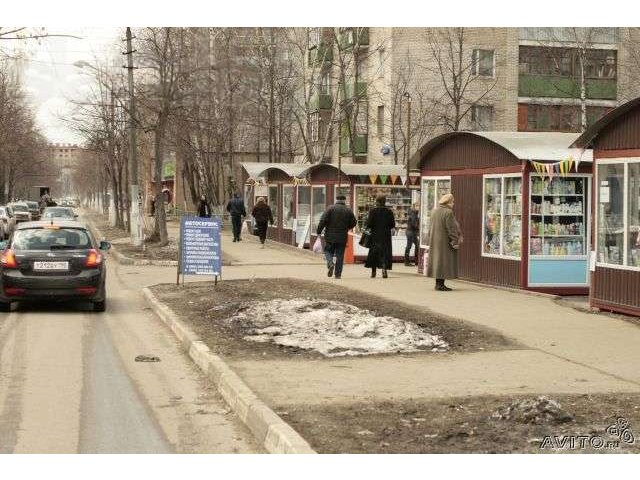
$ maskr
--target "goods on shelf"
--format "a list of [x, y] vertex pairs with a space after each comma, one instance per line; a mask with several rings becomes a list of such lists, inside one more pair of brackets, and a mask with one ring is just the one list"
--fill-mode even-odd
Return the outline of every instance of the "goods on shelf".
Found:
[[386, 196], [386, 205], [393, 211], [395, 218], [397, 234], [404, 234], [407, 226], [407, 220], [409, 211], [412, 205], [412, 195], [410, 189], [398, 187], [356, 186], [356, 215], [358, 223], [358, 230], [362, 229], [367, 218], [369, 211], [376, 206], [376, 198], [381, 195]]

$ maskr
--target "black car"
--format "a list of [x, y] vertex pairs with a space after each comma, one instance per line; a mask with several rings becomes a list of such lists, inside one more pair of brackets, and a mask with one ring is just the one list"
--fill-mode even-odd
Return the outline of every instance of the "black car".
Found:
[[3, 247], [0, 257], [0, 311], [10, 311], [11, 302], [35, 300], [67, 300], [80, 299], [92, 302], [95, 311], [103, 312], [106, 307], [106, 271], [104, 251], [110, 248], [109, 242], [97, 243], [86, 226], [79, 222], [57, 219], [46, 221], [20, 223], [9, 241]]

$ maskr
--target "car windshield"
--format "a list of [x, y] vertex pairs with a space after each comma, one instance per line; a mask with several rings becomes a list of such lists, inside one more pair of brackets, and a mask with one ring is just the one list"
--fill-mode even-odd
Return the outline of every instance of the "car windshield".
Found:
[[71, 248], [84, 249], [92, 248], [91, 240], [86, 230], [75, 228], [36, 228], [30, 229], [17, 230], [14, 234], [12, 245], [13, 249], [22, 251], [37, 250], [46, 250]]
[[35, 202], [26, 202], [29, 207], [33, 209], [38, 208], [38, 204]]
[[14, 211], [21, 212], [28, 212], [28, 208], [27, 205], [23, 204], [15, 204], [12, 206]]
[[74, 218], [74, 214], [72, 210], [62, 207], [49, 207], [44, 210], [43, 217], [57, 217], [70, 218]]

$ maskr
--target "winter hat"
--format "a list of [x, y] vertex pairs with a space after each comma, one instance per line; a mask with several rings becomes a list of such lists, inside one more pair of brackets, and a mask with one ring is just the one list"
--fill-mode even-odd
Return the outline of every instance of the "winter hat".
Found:
[[441, 197], [438, 203], [440, 205], [447, 205], [454, 201], [454, 196], [450, 193], [448, 194], [446, 194]]

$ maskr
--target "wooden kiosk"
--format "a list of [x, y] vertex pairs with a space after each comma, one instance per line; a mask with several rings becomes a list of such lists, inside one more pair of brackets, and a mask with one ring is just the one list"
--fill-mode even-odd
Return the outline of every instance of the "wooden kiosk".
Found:
[[591, 151], [568, 147], [577, 139], [578, 134], [525, 132], [454, 132], [435, 137], [421, 148], [418, 161], [421, 174], [421, 252], [428, 252], [428, 234], [430, 213], [444, 193], [452, 192], [456, 200], [454, 209], [465, 239], [459, 253], [459, 274], [462, 279], [482, 283], [527, 289], [557, 294], [587, 294], [589, 289], [590, 213], [592, 158]]
[[599, 309], [640, 316], [640, 98], [636, 98], [608, 113], [581, 135], [572, 145], [578, 148], [593, 148], [595, 187], [593, 196], [594, 212], [593, 237], [595, 263], [591, 277], [592, 282], [590, 296], [591, 305]]

